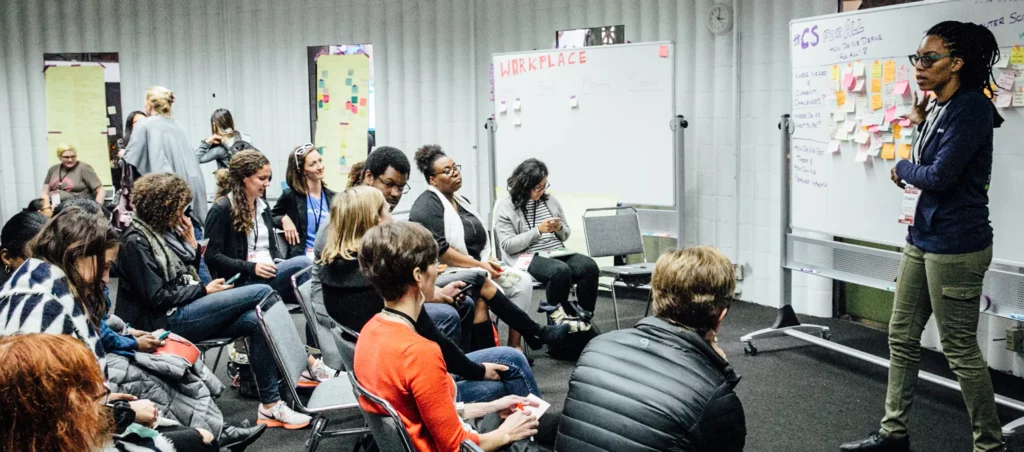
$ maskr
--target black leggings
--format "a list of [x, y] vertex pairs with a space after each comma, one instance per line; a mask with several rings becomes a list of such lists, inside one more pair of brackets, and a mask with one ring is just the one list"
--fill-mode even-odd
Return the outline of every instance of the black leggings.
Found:
[[542, 283], [546, 283], [546, 294], [548, 303], [555, 306], [561, 305], [566, 312], [571, 315], [576, 313], [571, 305], [567, 303], [572, 284], [576, 284], [577, 293], [579, 304], [583, 309], [593, 312], [596, 306], [599, 272], [598, 266], [592, 258], [579, 253], [555, 258], [547, 258], [536, 255], [528, 268], [528, 273], [536, 280]]

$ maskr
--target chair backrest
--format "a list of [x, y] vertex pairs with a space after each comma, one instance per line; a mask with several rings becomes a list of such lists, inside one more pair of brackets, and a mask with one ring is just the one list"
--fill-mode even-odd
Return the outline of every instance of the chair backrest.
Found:
[[[345, 369], [342, 358], [338, 349], [338, 341], [331, 329], [335, 324], [332, 319], [325, 318], [318, 314], [315, 307], [316, 301], [312, 288], [315, 281], [312, 274], [317, 266], [310, 266], [293, 275], [292, 282], [299, 304], [306, 320], [307, 325], [315, 332], [314, 336], [322, 358], [329, 367], [336, 369]], [[322, 291], [318, 294], [322, 298]], [[328, 322], [330, 326], [324, 324]]]
[[[633, 207], [617, 207], [613, 208], [586, 209], [583, 218], [588, 254], [593, 257], [617, 256], [642, 253], [646, 262], [646, 256], [639, 224], [638, 213]], [[588, 215], [600, 211], [615, 211], [613, 215]]]
[[414, 452], [411, 439], [403, 423], [396, 410], [385, 400], [371, 393], [359, 384], [354, 372], [349, 372], [348, 375], [357, 399], [376, 406], [387, 414], [368, 413], [360, 404], [361, 410], [376, 442], [381, 451], [401, 451]]
[[338, 332], [338, 347], [342, 362], [344, 366], [350, 373], [354, 371], [354, 360], [355, 348], [359, 333], [353, 331], [341, 325], [336, 325], [334, 329]]
[[305, 409], [295, 389], [303, 370], [307, 369], [308, 365], [304, 342], [300, 336], [287, 308], [281, 299], [277, 291], [271, 293], [257, 305], [256, 312], [260, 328], [268, 343], [280, 373], [281, 377], [284, 381], [280, 386], [285, 387], [290, 391], [294, 401]]

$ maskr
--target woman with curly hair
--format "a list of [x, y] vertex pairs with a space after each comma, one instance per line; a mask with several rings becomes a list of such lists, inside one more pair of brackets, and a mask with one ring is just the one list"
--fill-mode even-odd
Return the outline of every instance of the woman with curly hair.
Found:
[[292, 411], [279, 399], [278, 375], [271, 351], [264, 336], [259, 333], [255, 307], [273, 291], [267, 284], [252, 284], [238, 288], [226, 284], [222, 275], [205, 286], [200, 283], [197, 273], [200, 252], [190, 220], [183, 213], [192, 195], [184, 179], [174, 174], [159, 173], [145, 176], [136, 181], [134, 188], [137, 195], [136, 212], [131, 228], [125, 233], [118, 257], [118, 267], [122, 276], [118, 292], [117, 313], [124, 320], [145, 330], [166, 329], [194, 342], [214, 337], [250, 337], [249, 359], [256, 377], [261, 401], [258, 423], [272, 427], [301, 428], [309, 424], [310, 418]]

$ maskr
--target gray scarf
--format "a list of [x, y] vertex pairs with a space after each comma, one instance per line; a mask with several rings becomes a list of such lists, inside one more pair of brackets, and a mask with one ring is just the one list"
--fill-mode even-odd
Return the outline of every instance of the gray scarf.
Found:
[[[156, 233], [150, 226], [136, 217], [132, 223], [132, 227], [142, 235], [150, 244], [158, 268], [164, 281], [173, 281], [179, 278], [183, 278], [187, 285], [198, 284], [199, 279], [195, 269], [185, 264], [183, 260], [192, 255], [190, 261], [195, 259], [195, 250], [191, 250], [189, 246], [185, 244], [174, 233], [160, 234]], [[184, 250], [192, 251], [190, 253]]]

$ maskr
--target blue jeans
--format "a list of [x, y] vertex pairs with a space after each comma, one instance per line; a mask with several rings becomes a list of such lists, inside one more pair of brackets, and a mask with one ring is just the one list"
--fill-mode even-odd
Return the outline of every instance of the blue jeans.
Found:
[[273, 290], [268, 285], [256, 284], [227, 290], [207, 295], [177, 309], [167, 320], [167, 329], [191, 341], [196, 342], [216, 337], [249, 337], [249, 361], [257, 382], [261, 402], [267, 404], [280, 400], [277, 367], [266, 339], [259, 329], [255, 308]]
[[[212, 281], [212, 277], [210, 272], [203, 257], [200, 257], [200, 265], [198, 271], [198, 275], [202, 284], [207, 285]], [[203, 233], [202, 229], [198, 226], [193, 226], [194, 228], [195, 240], [203, 240]]]
[[455, 344], [460, 344], [461, 330], [461, 319], [458, 311], [451, 306], [443, 303], [423, 303], [423, 309], [431, 319], [438, 330], [451, 341]]
[[492, 401], [508, 395], [526, 396], [531, 393], [541, 398], [541, 394], [531, 369], [524, 355], [520, 352], [510, 347], [493, 347], [468, 353], [466, 356], [476, 363], [488, 363], [501, 364], [507, 366], [509, 370], [499, 373], [502, 381], [475, 381], [463, 380], [459, 377], [455, 376], [457, 387], [457, 401], [468, 403]]
[[276, 264], [277, 271], [274, 278], [269, 279], [259, 278], [252, 274], [244, 285], [259, 284], [265, 284], [269, 285], [280, 294], [282, 299], [286, 304], [297, 305], [299, 302], [296, 298], [291, 278], [296, 273], [307, 267], [312, 265], [312, 261], [305, 256], [297, 256]]

